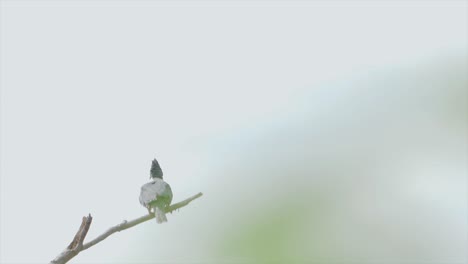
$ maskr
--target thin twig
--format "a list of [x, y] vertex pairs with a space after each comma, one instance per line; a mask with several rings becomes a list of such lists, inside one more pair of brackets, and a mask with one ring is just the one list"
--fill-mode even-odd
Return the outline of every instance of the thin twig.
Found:
[[[92, 221], [91, 215], [86, 216], [88, 217], [83, 217], [81, 225], [77, 233], [72, 241], [68, 247], [53, 260], [52, 259], [51, 264], [64, 264], [77, 255], [82, 251], [87, 249], [97, 244], [116, 232], [119, 232], [137, 225], [147, 221], [155, 217], [153, 213], [151, 214], [145, 215], [136, 219], [129, 221], [124, 220], [123, 222], [117, 225], [110, 228], [105, 232], [89, 242], [84, 244], [83, 243]], [[165, 209], [165, 213], [171, 213], [174, 211], [187, 205], [192, 201], [202, 196], [202, 192], [195, 195], [178, 203], [173, 204]]]
[[[107, 231], [96, 238], [87, 243], [83, 246], [83, 250], [95, 245], [114, 233], [119, 232], [152, 219], [156, 216], [153, 214], [149, 214], [138, 218], [131, 221], [124, 221], [121, 223], [108, 229]], [[172, 205], [166, 208], [166, 213], [171, 213], [175, 210], [188, 205], [192, 201], [202, 196], [202, 193], [198, 193], [198, 194], [178, 203]]]

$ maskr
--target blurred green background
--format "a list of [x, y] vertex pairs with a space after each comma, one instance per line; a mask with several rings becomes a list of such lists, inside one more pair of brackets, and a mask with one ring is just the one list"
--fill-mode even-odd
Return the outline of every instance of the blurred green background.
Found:
[[[411, 69], [395, 69], [390, 73], [379, 72], [370, 77], [364, 76], [346, 83], [329, 85], [321, 91], [314, 91], [283, 111], [291, 111], [287, 118], [269, 121], [238, 132], [194, 142], [186, 146], [188, 163], [187, 173], [193, 176], [192, 184], [201, 186], [204, 196], [171, 218], [167, 231], [153, 230], [151, 224], [141, 227], [148, 246], [128, 258], [148, 260], [144, 253], [155, 246], [154, 259], [158, 259], [163, 253], [168, 261], [178, 262], [277, 263], [403, 263], [412, 262], [449, 263], [464, 263], [467, 243], [466, 178], [466, 112], [467, 100], [466, 63], [458, 59], [436, 60], [433, 65], [417, 65]], [[190, 221], [186, 229], [178, 224]]]
[[112, 1], [3, 1], [1, 12], [2, 55], [1, 102], [0, 263], [44, 263], [54, 258], [71, 240], [85, 214], [92, 213], [94, 220], [87, 239], [96, 237], [112, 225], [144, 215], [147, 211], [138, 203], [139, 187], [148, 181], [151, 159], [157, 158], [174, 192], [174, 203], [202, 191], [205, 195], [169, 217], [167, 224], [159, 225], [152, 221], [114, 235], [73, 259], [72, 263], [467, 263], [467, 86], [467, 3], [462, 1], [294, 1], [214, 2]]

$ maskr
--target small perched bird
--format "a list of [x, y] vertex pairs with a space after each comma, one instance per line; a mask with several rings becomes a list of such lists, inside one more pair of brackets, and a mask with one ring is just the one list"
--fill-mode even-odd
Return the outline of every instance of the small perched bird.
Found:
[[150, 173], [150, 178], [152, 181], [143, 185], [140, 193], [139, 200], [142, 205], [147, 208], [148, 211], [151, 215], [151, 209], [153, 209], [157, 223], [167, 222], [165, 211], [166, 207], [170, 205], [173, 197], [172, 191], [170, 185], [163, 180], [163, 173], [157, 160], [155, 158], [152, 162]]

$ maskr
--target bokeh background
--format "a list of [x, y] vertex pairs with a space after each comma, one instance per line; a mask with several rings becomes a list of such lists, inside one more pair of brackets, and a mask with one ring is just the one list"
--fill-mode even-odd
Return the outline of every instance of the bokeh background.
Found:
[[144, 215], [146, 211], [138, 202], [139, 187], [148, 181], [151, 160], [157, 157], [173, 190], [175, 203], [201, 191], [205, 196], [170, 216], [166, 225], [149, 222], [112, 236], [73, 259], [72, 263], [467, 263], [468, 234], [467, 173], [468, 5], [466, 1], [251, 1], [231, 2], [143, 1], [1, 1], [1, 130], [0, 263], [47, 263], [69, 244], [85, 214], [95, 217], [87, 239], [94, 238], [112, 225]]

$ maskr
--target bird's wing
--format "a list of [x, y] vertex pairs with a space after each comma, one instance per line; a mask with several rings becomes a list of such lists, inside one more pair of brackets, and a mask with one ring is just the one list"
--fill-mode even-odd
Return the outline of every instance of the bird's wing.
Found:
[[168, 204], [171, 204], [173, 195], [172, 190], [170, 186], [170, 185], [165, 182], [163, 183], [165, 184], [163, 192], [161, 196], [167, 197], [166, 198], [168, 202]]
[[144, 184], [141, 188], [141, 190], [139, 198], [141, 204], [146, 207], [150, 202], [156, 199], [156, 193], [154, 189], [155, 188], [152, 188], [153, 185], [151, 181], [150, 183]]
[[155, 158], [152, 162], [151, 171], [150, 169], [150, 174], [152, 178], [162, 178], [163, 174], [162, 170], [157, 160]]

